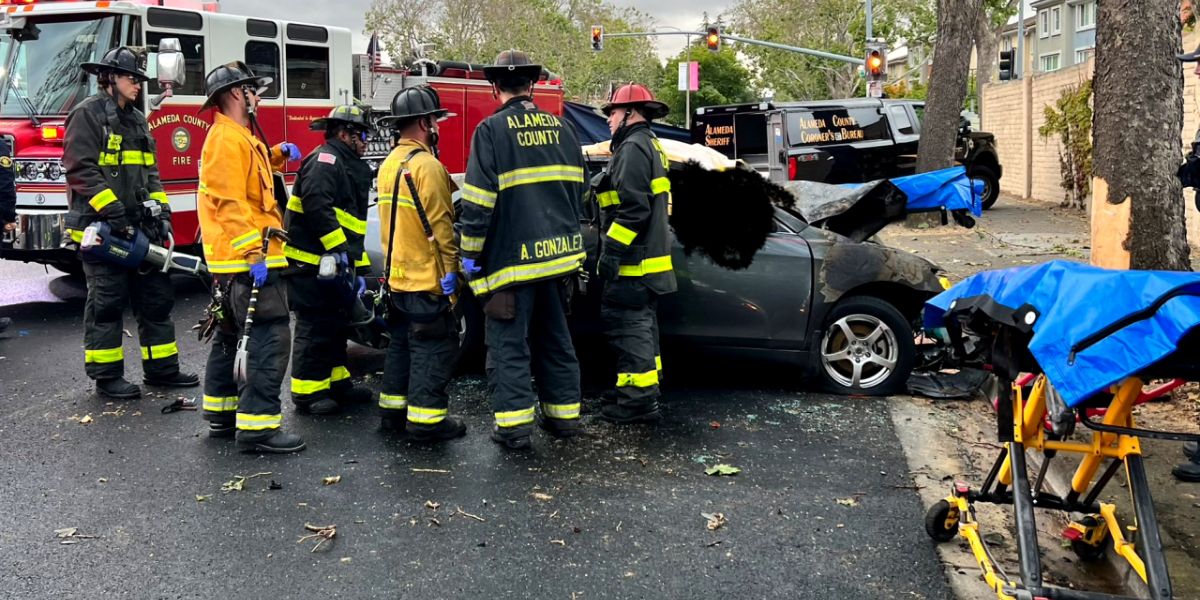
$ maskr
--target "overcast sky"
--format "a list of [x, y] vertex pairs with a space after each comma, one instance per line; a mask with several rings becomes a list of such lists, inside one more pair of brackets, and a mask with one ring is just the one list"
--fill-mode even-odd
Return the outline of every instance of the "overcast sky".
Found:
[[[372, 0], [334, 0], [330, 2], [303, 2], [272, 0], [220, 0], [221, 10], [226, 13], [282, 19], [343, 27], [350, 29], [354, 36], [354, 51], [364, 52], [368, 38], [363, 35], [363, 18]], [[610, 0], [621, 6], [632, 6], [653, 17], [657, 25], [664, 28], [673, 27], [684, 29], [699, 30], [705, 10], [714, 19], [732, 4], [732, 0]], [[684, 47], [683, 36], [664, 36], [657, 40], [660, 56], [672, 56]]]

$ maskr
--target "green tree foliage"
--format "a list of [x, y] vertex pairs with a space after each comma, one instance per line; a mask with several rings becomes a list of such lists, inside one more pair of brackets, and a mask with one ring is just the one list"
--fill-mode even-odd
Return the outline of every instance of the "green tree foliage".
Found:
[[[727, 46], [723, 46], [721, 52], [710, 52], [702, 42], [693, 45], [691, 59], [699, 63], [699, 89], [690, 96], [693, 110], [697, 107], [748, 102], [758, 99], [753, 90], [751, 73], [739, 62], [736, 52]], [[678, 72], [680, 64], [686, 62], [686, 49], [667, 63], [654, 89], [656, 97], [670, 107], [671, 112], [666, 121], [679, 125], [685, 124], [686, 93], [678, 90]]]
[[[737, 0], [732, 10], [730, 32], [747, 37], [856, 57], [865, 55], [865, 13], [863, 0]], [[774, 90], [775, 98], [782, 100], [799, 100], [862, 95], [863, 83], [858, 66], [759, 46], [742, 45], [737, 49], [749, 59], [757, 88]], [[881, 0], [874, 3], [873, 36], [882, 38], [893, 48], [905, 43], [912, 47], [930, 47], [936, 31], [936, 14], [933, 0]]]
[[647, 38], [606, 39], [603, 52], [592, 52], [590, 44], [590, 27], [596, 24], [604, 25], [606, 32], [641, 30], [650, 27], [650, 18], [634, 9], [615, 6], [604, 0], [432, 0], [418, 4], [407, 0], [375, 0], [366, 16], [365, 32], [378, 32], [385, 49], [397, 64], [409, 64], [419, 44], [427, 44], [425, 53], [429, 58], [488, 64], [500, 51], [512, 48], [526, 51], [548, 69], [563, 77], [567, 98], [596, 103], [605, 99], [611, 83], [625, 81], [653, 81], [658, 79], [660, 67], [652, 42]]
[[1071, 86], [1063, 90], [1053, 106], [1048, 105], [1044, 108], [1045, 124], [1038, 128], [1039, 135], [1043, 140], [1057, 136], [1060, 143], [1059, 149], [1061, 186], [1066, 192], [1062, 206], [1084, 208], [1086, 199], [1090, 192], [1090, 184], [1093, 173], [1092, 123], [1093, 119], [1092, 98], [1092, 80], [1087, 80], [1077, 86]]

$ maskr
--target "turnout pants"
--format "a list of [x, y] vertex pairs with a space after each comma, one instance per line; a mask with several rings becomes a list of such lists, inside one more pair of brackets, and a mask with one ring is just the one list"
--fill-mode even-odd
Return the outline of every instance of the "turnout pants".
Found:
[[349, 333], [349, 315], [340, 303], [339, 297], [317, 281], [315, 273], [299, 273], [286, 276], [289, 303], [296, 317], [292, 358], [291, 397], [296, 406], [305, 407], [325, 398], [336, 399], [352, 387], [347, 366], [347, 341]]
[[635, 278], [621, 278], [606, 284], [601, 298], [601, 316], [609, 346], [616, 357], [617, 375], [613, 399], [619, 406], [637, 411], [648, 409], [657, 403], [662, 366], [660, 353], [657, 313], [657, 295]]
[[280, 428], [282, 421], [280, 393], [284, 375], [287, 369], [291, 340], [286, 292], [277, 275], [273, 272], [259, 292], [248, 343], [246, 383], [239, 387], [234, 370], [237, 348], [242, 336], [252, 288], [248, 275], [218, 276], [218, 285], [229, 285], [229, 319], [214, 337], [205, 372], [203, 407], [203, 418], [208, 421], [235, 422], [239, 430], [259, 431]]
[[496, 426], [503, 429], [527, 426], [535, 420], [535, 400], [531, 382], [531, 374], [537, 383], [537, 400], [541, 403], [543, 419], [578, 419], [580, 414], [580, 370], [568, 327], [566, 313], [567, 304], [565, 279], [552, 279], [512, 286], [492, 295], [485, 304], [488, 384], [491, 391]]
[[85, 371], [90, 379], [109, 379], [123, 377], [123, 317], [126, 306], [131, 305], [137, 321], [144, 375], [148, 379], [167, 378], [179, 372], [178, 351], [171, 313], [174, 305], [174, 289], [168, 275], [157, 271], [143, 274], [136, 270], [105, 263], [82, 261], [87, 287], [84, 320]]
[[390, 341], [385, 358], [383, 387], [379, 399], [379, 406], [386, 414], [401, 416], [407, 411], [407, 422], [419, 425], [437, 425], [448, 415], [448, 396], [446, 389], [453, 372], [455, 353], [458, 347], [458, 337], [448, 300], [443, 296], [436, 297], [426, 293], [393, 292], [391, 296], [393, 305], [389, 310], [388, 323]]

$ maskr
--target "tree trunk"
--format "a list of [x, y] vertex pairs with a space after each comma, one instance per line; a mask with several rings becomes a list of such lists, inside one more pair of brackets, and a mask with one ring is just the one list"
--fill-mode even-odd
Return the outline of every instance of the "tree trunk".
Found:
[[[982, 11], [982, 0], [938, 0], [938, 26], [922, 131], [918, 147], [917, 172], [926, 172], [954, 166], [954, 154], [961, 113], [967, 90], [971, 51], [975, 40], [977, 14]], [[926, 215], [911, 215], [907, 222], [910, 226], [931, 225], [937, 222], [936, 212]]]
[[998, 58], [999, 38], [999, 29], [994, 26], [991, 16], [986, 10], [981, 10], [977, 13], [975, 27], [975, 45], [977, 53], [976, 86], [979, 98], [978, 113], [982, 116], [984, 111], [983, 98], [983, 85], [992, 83], [993, 73]]
[[1186, 238], [1186, 216], [1181, 184], [1175, 173], [1182, 157], [1182, 75], [1180, 63], [1173, 58], [1182, 43], [1178, 0], [1106, 0], [1098, 4], [1097, 45], [1094, 84], [1094, 210], [1092, 225], [1093, 263], [1115, 268], [1189, 270], [1189, 248]]

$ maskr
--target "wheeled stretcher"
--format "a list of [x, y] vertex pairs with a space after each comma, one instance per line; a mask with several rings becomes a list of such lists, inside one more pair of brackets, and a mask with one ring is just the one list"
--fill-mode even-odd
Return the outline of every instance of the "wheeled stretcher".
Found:
[[[1138, 428], [1133, 417], [1134, 406], [1200, 376], [1200, 274], [1110, 271], [1063, 261], [1043, 265], [983, 273], [973, 276], [931, 300], [926, 307], [925, 328], [944, 331], [960, 358], [989, 365], [1001, 382], [1002, 393], [996, 407], [998, 438], [1005, 445], [979, 488], [956, 482], [947, 498], [930, 507], [925, 519], [926, 532], [939, 543], [960, 537], [967, 541], [989, 587], [1002, 599], [1105, 599], [1125, 597], [1049, 585], [1043, 580], [1035, 511], [1060, 511], [1073, 516], [1063, 535], [1082, 560], [1096, 560], [1110, 550], [1129, 564], [1146, 585], [1150, 599], [1170, 599], [1173, 595], [1140, 444], [1142, 437], [1183, 441], [1200, 439], [1200, 435]], [[994, 558], [981, 533], [974, 506], [981, 502], [1013, 506], [1020, 572], [1008, 574]], [[1123, 469], [1134, 514], [1131, 519], [1119, 520], [1115, 505], [1102, 501], [1106, 488]], [[1044, 485], [1050, 463], [1057, 460], [1077, 460], [1069, 490], [1064, 497], [1049, 492]], [[1032, 477], [1027, 459], [1029, 451], [1041, 456], [1040, 467]], [[1148, 387], [1151, 380], [1172, 380], [1166, 384]]]

